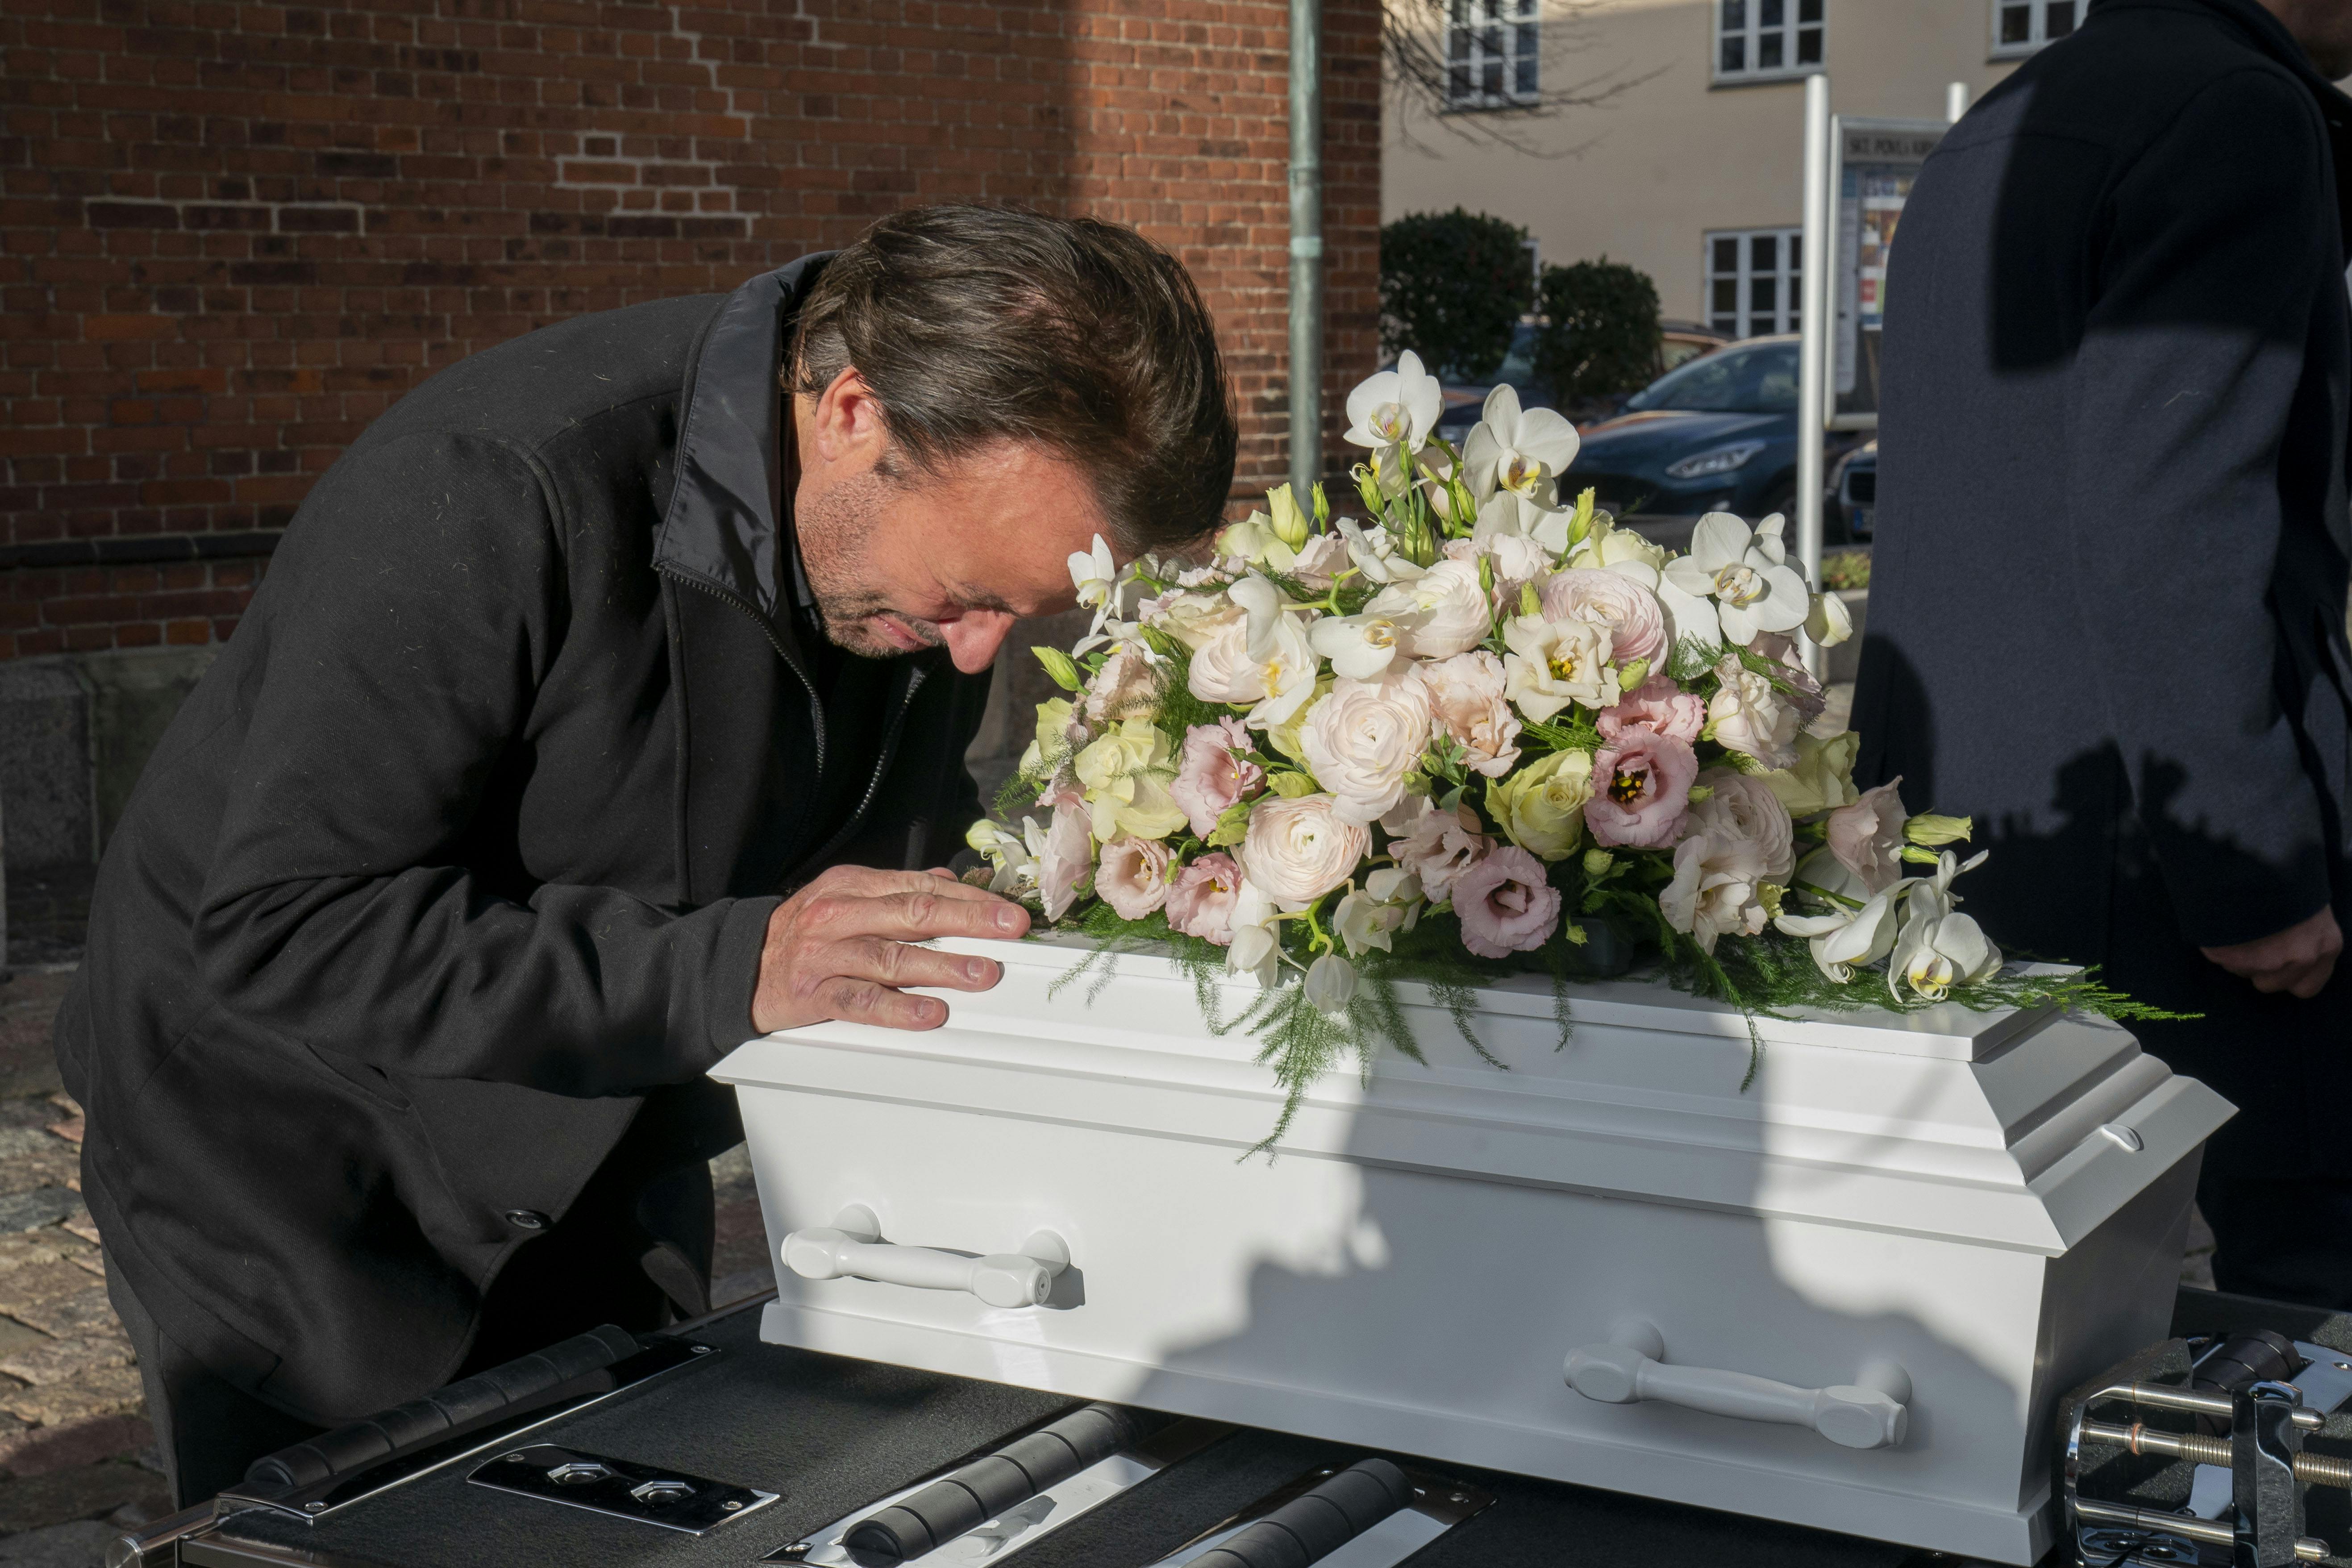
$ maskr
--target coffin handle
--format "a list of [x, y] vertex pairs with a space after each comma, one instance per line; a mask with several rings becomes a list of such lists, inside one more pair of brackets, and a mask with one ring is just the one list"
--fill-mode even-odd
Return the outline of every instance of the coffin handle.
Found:
[[1024, 1243], [1021, 1251], [975, 1257], [933, 1248], [881, 1243], [874, 1212], [862, 1205], [851, 1205], [837, 1215], [832, 1226], [796, 1229], [785, 1237], [780, 1249], [782, 1263], [800, 1278], [817, 1280], [851, 1277], [916, 1289], [969, 1292], [992, 1307], [1014, 1308], [1044, 1305], [1055, 1279], [1069, 1265], [1067, 1246], [1052, 1231], [1037, 1231]]
[[1565, 1380], [1578, 1394], [1600, 1402], [1620, 1404], [1656, 1401], [1738, 1419], [1807, 1426], [1836, 1444], [1860, 1450], [1896, 1447], [1905, 1440], [1912, 1388], [1907, 1373], [1893, 1362], [1875, 1361], [1864, 1365], [1853, 1384], [1806, 1389], [1740, 1372], [1664, 1363], [1664, 1340], [1654, 1326], [1641, 1320], [1619, 1324], [1609, 1342], [1578, 1347], [1566, 1356]]

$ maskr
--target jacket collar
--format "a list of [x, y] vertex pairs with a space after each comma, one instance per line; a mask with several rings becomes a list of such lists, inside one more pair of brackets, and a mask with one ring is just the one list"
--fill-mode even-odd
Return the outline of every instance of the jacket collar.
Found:
[[781, 370], [788, 329], [806, 292], [833, 252], [812, 254], [750, 280], [727, 296], [706, 326], [687, 374], [675, 483], [656, 537], [652, 563], [657, 571], [686, 577], [742, 602], [768, 624], [771, 631], [794, 644], [796, 561], [790, 529], [780, 443]]

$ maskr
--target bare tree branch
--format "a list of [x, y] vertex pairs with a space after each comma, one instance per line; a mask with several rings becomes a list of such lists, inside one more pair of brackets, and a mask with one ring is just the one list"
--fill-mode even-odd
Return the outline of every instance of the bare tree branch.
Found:
[[1553, 0], [1539, 19], [1538, 75], [1543, 89], [1532, 96], [1469, 106], [1461, 101], [1450, 26], [1455, 7], [1474, 0], [1383, 0], [1384, 79], [1402, 141], [1415, 151], [1432, 154], [1440, 150], [1415, 134], [1415, 121], [1426, 118], [1457, 138], [1543, 158], [1574, 157], [1591, 148], [1598, 137], [1566, 147], [1546, 148], [1532, 141], [1532, 128], [1570, 110], [1601, 107], [1671, 68], [1663, 65], [1637, 74], [1622, 64], [1552, 86], [1563, 60], [1595, 47], [1596, 30], [1591, 15], [1599, 0]]

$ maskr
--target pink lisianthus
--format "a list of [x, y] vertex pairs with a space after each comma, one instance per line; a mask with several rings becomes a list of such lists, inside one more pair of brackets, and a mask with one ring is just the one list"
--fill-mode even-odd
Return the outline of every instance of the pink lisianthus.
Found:
[[1486, 857], [1495, 842], [1478, 832], [1478, 819], [1466, 806], [1447, 812], [1423, 796], [1409, 819], [1399, 823], [1395, 813], [1382, 824], [1399, 835], [1390, 847], [1398, 864], [1420, 878], [1425, 895], [1433, 902], [1448, 900], [1460, 878]]
[[1696, 694], [1685, 692], [1664, 674], [1652, 673], [1636, 690], [1597, 715], [1597, 726], [1603, 739], [1620, 743], [1629, 731], [1639, 730], [1696, 744], [1704, 727], [1707, 711], [1705, 701]]
[[1587, 826], [1599, 844], [1639, 847], [1661, 847], [1674, 842], [1685, 820], [1689, 790], [1698, 768], [1693, 747], [1684, 741], [1636, 728], [1625, 731], [1613, 746], [1595, 753], [1594, 773], [1595, 793], [1585, 807]]
[[1610, 629], [1612, 658], [1624, 661], [1641, 659], [1657, 662], [1671, 649], [1664, 610], [1655, 595], [1628, 576], [1612, 571], [1580, 568], [1559, 573], [1545, 584], [1541, 595], [1542, 613], [1550, 620], [1575, 618]]
[[1220, 851], [1204, 854], [1182, 868], [1166, 893], [1165, 907], [1171, 929], [1223, 946], [1232, 943], [1233, 921], [1244, 879], [1238, 864], [1231, 855]]
[[1209, 724], [1194, 725], [1187, 731], [1178, 762], [1177, 774], [1168, 786], [1169, 796], [1185, 813], [1193, 833], [1205, 839], [1225, 809], [1264, 787], [1264, 770], [1242, 755], [1252, 748], [1252, 740], [1241, 720], [1228, 717]]
[[1907, 815], [1897, 793], [1899, 778], [1863, 793], [1853, 803], [1831, 812], [1825, 823], [1827, 847], [1837, 861], [1853, 874], [1872, 895], [1883, 891], [1902, 878], [1901, 858]]
[[1123, 920], [1139, 921], [1161, 906], [1171, 891], [1166, 875], [1171, 855], [1165, 843], [1128, 836], [1102, 847], [1096, 874], [1096, 891]]
[[1085, 803], [1071, 791], [1063, 791], [1055, 797], [1054, 814], [1038, 866], [1038, 884], [1045, 914], [1049, 921], [1058, 921], [1075, 901], [1079, 885], [1092, 867], [1093, 841], [1089, 830], [1090, 814]]
[[1158, 682], [1154, 670], [1142, 655], [1128, 646], [1114, 650], [1087, 685], [1082, 710], [1089, 724], [1097, 727], [1132, 718], [1150, 718], [1158, 705]]
[[1760, 633], [1749, 643], [1749, 651], [1772, 660], [1781, 667], [1782, 677], [1791, 689], [1784, 700], [1802, 715], [1802, 722], [1809, 725], [1826, 710], [1826, 695], [1819, 680], [1804, 666], [1800, 649], [1793, 637], [1785, 633]]
[[1509, 846], [1497, 848], [1459, 878], [1453, 889], [1453, 902], [1465, 947], [1475, 955], [1494, 960], [1542, 946], [1557, 928], [1561, 917], [1562, 900], [1559, 892], [1549, 885], [1543, 865], [1524, 848]]

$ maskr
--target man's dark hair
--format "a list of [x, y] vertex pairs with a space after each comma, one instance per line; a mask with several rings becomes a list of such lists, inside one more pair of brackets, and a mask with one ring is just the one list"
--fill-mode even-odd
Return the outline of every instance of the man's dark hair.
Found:
[[1173, 257], [1130, 228], [1089, 218], [1056, 218], [1007, 207], [938, 205], [886, 216], [827, 263], [801, 306], [786, 384], [815, 396], [853, 366], [884, 409], [896, 448], [927, 469], [1005, 439], [1040, 443], [1088, 476], [1111, 533], [1128, 550], [1183, 549], [1218, 526], [1232, 483], [1237, 441], [1236, 418], [1212, 320], [1189, 274]]

